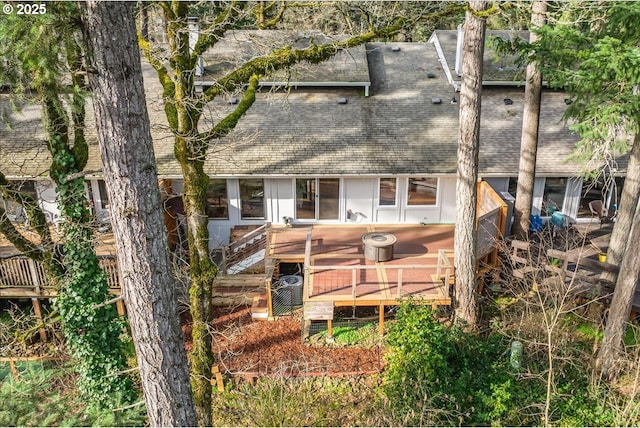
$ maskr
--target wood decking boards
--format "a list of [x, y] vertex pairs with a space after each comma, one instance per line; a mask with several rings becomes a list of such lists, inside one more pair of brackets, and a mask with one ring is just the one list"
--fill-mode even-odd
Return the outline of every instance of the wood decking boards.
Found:
[[[423, 299], [425, 303], [437, 305], [450, 304], [448, 288], [437, 274], [439, 251], [446, 250], [451, 264], [454, 225], [316, 225], [312, 227], [271, 228], [266, 257], [284, 262], [304, 262], [307, 235], [311, 230], [311, 237], [304, 296], [304, 302], [325, 301], [334, 302], [336, 306], [351, 306], [390, 305], [397, 304], [400, 299], [413, 296]], [[366, 232], [390, 232], [397, 237], [393, 259], [385, 262], [375, 262], [365, 258], [361, 238]], [[402, 286], [398, 294], [398, 279], [401, 278]], [[451, 267], [448, 275], [454, 274]], [[441, 276], [446, 274], [443, 268]]]

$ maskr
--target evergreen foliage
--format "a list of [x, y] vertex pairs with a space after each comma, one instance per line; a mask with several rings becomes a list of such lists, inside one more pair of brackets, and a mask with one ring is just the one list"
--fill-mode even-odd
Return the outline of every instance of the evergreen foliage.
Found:
[[[74, 377], [70, 372], [68, 367], [57, 367], [49, 363], [37, 361], [19, 364], [20, 376], [18, 380], [13, 379], [9, 370], [0, 374], [0, 401], [4, 404], [0, 410], [0, 426], [143, 426], [146, 422], [146, 413], [144, 405], [118, 411], [102, 410], [87, 405], [73, 387]], [[114, 393], [111, 401], [120, 402]]]
[[[93, 247], [92, 219], [82, 177], [72, 177], [84, 170], [88, 155], [88, 146], [84, 135], [85, 85], [78, 30], [79, 9], [74, 2], [48, 3], [48, 13], [40, 15], [8, 15], [0, 28], [0, 56], [4, 59], [0, 73], [1, 85], [10, 87], [17, 95], [35, 92], [43, 108], [44, 122], [49, 138], [46, 148], [51, 154], [52, 162], [49, 173], [57, 187], [58, 203], [65, 222], [62, 226], [63, 259], [47, 265], [47, 275], [59, 290], [55, 305], [62, 318], [62, 326], [69, 352], [77, 361], [78, 380], [82, 396], [97, 407], [114, 405], [114, 399], [127, 401], [133, 399], [132, 381], [126, 376], [111, 375], [126, 367], [124, 344], [120, 337], [123, 327], [113, 306], [95, 307], [110, 298], [105, 274], [101, 269]], [[42, 214], [40, 224], [47, 227]], [[50, 255], [54, 248], [48, 248]]]
[[637, 23], [640, 18], [640, 4], [636, 2], [608, 2], [602, 5], [593, 5], [585, 10], [579, 8], [565, 10], [559, 20], [535, 30], [541, 38], [532, 45], [521, 41], [507, 42], [495, 41], [500, 51], [518, 51], [522, 62], [537, 61], [545, 79], [551, 87], [564, 90], [568, 95], [565, 119], [569, 121], [570, 128], [582, 135], [575, 156], [577, 160], [592, 163], [627, 153], [631, 141], [629, 136], [640, 132], [640, 98], [637, 93], [640, 82], [640, 30]]

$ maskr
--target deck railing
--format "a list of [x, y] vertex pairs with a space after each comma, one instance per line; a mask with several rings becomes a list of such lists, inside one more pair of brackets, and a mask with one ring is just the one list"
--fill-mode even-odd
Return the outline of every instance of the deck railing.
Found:
[[[44, 266], [40, 263], [25, 256], [20, 255], [6, 258], [0, 258], [0, 295], [11, 295], [11, 297], [28, 297], [41, 295], [52, 296], [56, 293], [46, 274]], [[120, 282], [117, 261], [114, 256], [98, 256], [100, 266], [104, 270], [107, 275], [107, 279], [108, 287], [113, 290], [120, 288]], [[9, 289], [14, 289], [14, 291], [9, 292]], [[25, 296], [20, 296], [21, 292]]]
[[249, 232], [232, 242], [227, 246], [223, 247], [222, 255], [223, 259], [223, 270], [226, 271], [232, 266], [266, 248], [267, 238], [267, 234], [269, 223], [268, 223]]
[[[305, 277], [305, 299], [311, 298], [309, 283], [310, 275], [316, 272], [323, 271], [351, 270], [351, 296], [354, 301], [359, 297], [357, 286], [358, 271], [362, 270], [377, 269], [384, 269], [388, 271], [397, 270], [397, 290], [395, 298], [400, 299], [403, 295], [403, 273], [407, 270], [416, 270], [433, 271], [435, 268], [435, 279], [428, 281], [429, 275], [425, 275], [424, 279], [434, 285], [442, 287], [442, 293], [439, 297], [443, 299], [448, 299], [450, 295], [450, 281], [452, 277], [453, 267], [446, 250], [438, 250], [437, 260], [437, 264], [399, 265], [393, 265], [389, 264], [381, 265], [367, 265], [361, 264], [348, 266], [338, 265], [312, 265], [306, 262]], [[309, 238], [306, 243], [309, 247]], [[390, 287], [393, 283], [389, 281]]]

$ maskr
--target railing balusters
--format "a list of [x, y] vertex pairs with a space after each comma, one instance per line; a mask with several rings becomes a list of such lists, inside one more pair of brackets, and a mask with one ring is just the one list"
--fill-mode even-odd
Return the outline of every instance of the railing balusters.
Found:
[[[51, 286], [44, 267], [41, 263], [33, 260], [25, 256], [15, 256], [8, 258], [0, 258], [0, 287], [5, 288], [23, 288], [27, 289], [32, 288], [35, 295], [42, 295], [46, 288]], [[117, 260], [113, 257], [99, 256], [99, 263], [104, 272], [107, 274], [107, 282], [109, 289], [120, 288], [120, 282], [118, 274]]]

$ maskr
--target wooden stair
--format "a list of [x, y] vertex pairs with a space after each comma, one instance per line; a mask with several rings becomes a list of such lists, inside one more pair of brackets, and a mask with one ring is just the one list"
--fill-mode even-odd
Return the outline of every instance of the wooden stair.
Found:
[[216, 306], [239, 305], [244, 304], [248, 305], [253, 304], [254, 298], [263, 294], [266, 296], [266, 286], [267, 274], [241, 274], [229, 275], [219, 274], [214, 281], [212, 285], [212, 305]]
[[248, 260], [259, 253], [263, 253], [252, 263], [258, 263], [264, 259], [264, 253], [266, 249], [269, 223], [249, 231], [241, 236], [237, 237], [238, 232], [232, 231], [231, 243], [223, 248], [222, 254], [223, 258], [223, 271], [230, 274], [235, 274], [243, 272], [250, 268], [250, 265], [244, 265], [243, 262]]
[[252, 319], [257, 320], [269, 320], [268, 295], [266, 289], [258, 295], [253, 297], [252, 306], [251, 311]]

